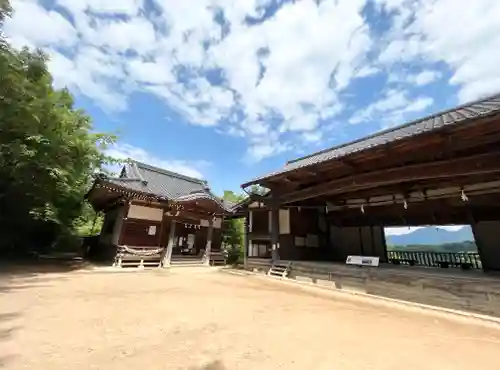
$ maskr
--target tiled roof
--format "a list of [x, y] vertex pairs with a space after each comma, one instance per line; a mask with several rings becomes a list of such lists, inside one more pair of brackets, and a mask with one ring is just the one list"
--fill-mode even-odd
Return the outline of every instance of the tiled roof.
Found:
[[211, 199], [224, 209], [229, 210], [221, 199], [215, 196], [210, 190], [206, 181], [190, 177], [132, 160], [123, 167], [120, 177], [114, 178], [107, 178], [106, 181], [128, 189], [182, 202], [197, 199]]
[[447, 126], [463, 123], [486, 116], [492, 115], [500, 113], [500, 93], [496, 95], [464, 105], [396, 127], [392, 129], [383, 131], [355, 141], [331, 148], [294, 160], [288, 162], [282, 169], [254, 179], [243, 185], [247, 186], [264, 179], [305, 167], [317, 164], [358, 152], [407, 138], [443, 128]]

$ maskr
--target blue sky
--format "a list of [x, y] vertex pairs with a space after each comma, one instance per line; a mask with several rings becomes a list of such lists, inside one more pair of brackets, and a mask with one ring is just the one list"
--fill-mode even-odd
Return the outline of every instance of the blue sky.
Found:
[[220, 194], [225, 189], [239, 191], [240, 183], [281, 167], [287, 160], [354, 139], [499, 90], [500, 82], [500, 2], [493, 0], [341, 0], [308, 1], [246, 0], [12, 0], [15, 15], [5, 26], [5, 32], [13, 44], [42, 48], [51, 56], [49, 67], [57, 87], [68, 86], [75, 96], [77, 104], [92, 116], [96, 130], [119, 133], [119, 142], [109, 153], [121, 157], [130, 157], [178, 172], [207, 179], [214, 191]]

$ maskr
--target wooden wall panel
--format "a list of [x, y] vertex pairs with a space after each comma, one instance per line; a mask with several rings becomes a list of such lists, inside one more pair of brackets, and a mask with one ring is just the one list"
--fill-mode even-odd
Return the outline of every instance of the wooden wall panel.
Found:
[[127, 218], [138, 219], [158, 221], [162, 221], [163, 213], [164, 212], [162, 208], [154, 207], [150, 207], [132, 204], [131, 204], [128, 210]]
[[[123, 232], [121, 240], [121, 244], [131, 246], [160, 246], [159, 236], [161, 231], [161, 222], [141, 220], [134, 220], [128, 219], [124, 221], [123, 226]], [[156, 231], [155, 235], [149, 235], [148, 232], [150, 226], [156, 226]]]
[[290, 226], [290, 210], [288, 209], [280, 209], [279, 212], [279, 230], [280, 234], [289, 234], [291, 233]]
[[361, 243], [359, 228], [357, 227], [341, 227], [342, 238], [342, 248], [345, 254], [345, 258], [348, 255], [358, 255], [362, 254], [361, 247]]
[[376, 256], [380, 257], [380, 262], [387, 262], [386, 244], [385, 237], [384, 227], [380, 226], [372, 226], [373, 238], [373, 242], [374, 256]]
[[483, 266], [483, 270], [493, 270], [500, 271], [500, 239], [499, 237], [500, 221], [481, 221], [471, 225]]
[[268, 210], [252, 210], [252, 232], [255, 233], [268, 234], [269, 232], [269, 219]]
[[379, 257], [381, 262], [386, 262], [386, 256], [385, 237], [383, 227], [374, 226], [374, 227], [367, 226], [363, 227], [338, 227], [332, 225], [330, 231], [330, 243], [332, 247], [333, 258], [335, 261], [344, 262], [348, 255], [359, 255]]
[[367, 256], [375, 256], [374, 245], [372, 235], [372, 229], [369, 225], [364, 227], [360, 227], [361, 245], [361, 249], [362, 255]]

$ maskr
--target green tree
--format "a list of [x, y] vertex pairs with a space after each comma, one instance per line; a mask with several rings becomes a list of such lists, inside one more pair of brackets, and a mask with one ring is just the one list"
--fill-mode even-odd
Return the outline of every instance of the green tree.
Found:
[[250, 187], [250, 193], [253, 194], [264, 196], [268, 191], [266, 188], [257, 184], [255, 184]]
[[[223, 244], [225, 247], [227, 255], [227, 262], [231, 264], [237, 262], [242, 255], [243, 249], [243, 245], [244, 227], [242, 219], [227, 219], [225, 222], [223, 234]], [[245, 199], [245, 195], [238, 195], [231, 191], [224, 191], [223, 199], [235, 204], [240, 202]]]
[[[104, 154], [105, 148], [116, 140], [113, 136], [93, 132], [90, 119], [82, 110], [74, 109], [72, 96], [66, 89], [55, 90], [52, 85], [52, 78], [47, 69], [47, 56], [40, 51], [20, 50], [13, 49], [4, 37], [0, 35], [0, 232], [0, 251], [13, 250], [17, 252], [39, 249], [51, 245], [58, 235], [73, 234], [75, 220], [82, 216], [83, 197], [97, 172], [105, 165], [115, 162]], [[8, 2], [0, 0], [0, 22], [10, 15], [10, 9]]]

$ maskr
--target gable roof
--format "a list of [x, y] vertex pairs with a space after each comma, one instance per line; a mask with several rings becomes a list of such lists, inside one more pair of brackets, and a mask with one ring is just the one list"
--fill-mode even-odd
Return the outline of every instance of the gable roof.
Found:
[[213, 201], [219, 205], [223, 210], [230, 210], [223, 201], [211, 192], [206, 181], [177, 173], [149, 165], [144, 163], [129, 159], [127, 164], [125, 164], [121, 172], [120, 177], [107, 177], [105, 180], [115, 185], [135, 191], [153, 195], [181, 202], [199, 199], [208, 199]]
[[391, 129], [385, 130], [363, 138], [324, 150], [287, 162], [282, 169], [254, 179], [242, 185], [244, 187], [257, 183], [258, 181], [306, 167], [349, 155], [358, 152], [426, 133], [443, 128], [450, 125], [463, 124], [472, 120], [500, 113], [500, 93], [492, 96], [423, 118], [408, 123]]

